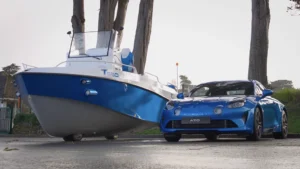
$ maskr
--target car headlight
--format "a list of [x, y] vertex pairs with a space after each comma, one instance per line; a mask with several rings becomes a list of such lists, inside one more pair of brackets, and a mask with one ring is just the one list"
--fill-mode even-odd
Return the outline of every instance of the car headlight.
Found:
[[181, 111], [181, 107], [177, 107], [174, 112], [174, 115], [179, 116]]
[[228, 105], [228, 108], [236, 108], [243, 107], [245, 103], [243, 100], [243, 102], [239, 101], [240, 102], [235, 102]]
[[174, 108], [175, 104], [174, 102], [170, 101], [166, 103], [166, 109], [168, 110], [172, 110]]

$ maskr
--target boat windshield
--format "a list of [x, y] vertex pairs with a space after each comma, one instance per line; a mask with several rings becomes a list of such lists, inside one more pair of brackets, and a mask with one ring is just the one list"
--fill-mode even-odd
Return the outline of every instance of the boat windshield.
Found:
[[215, 82], [213, 83], [208, 83], [199, 85], [193, 89], [192, 89], [190, 93], [190, 97], [208, 97], [221, 96], [240, 95], [254, 95], [254, 86], [252, 82]]
[[112, 31], [99, 31], [101, 32], [94, 31], [94, 32], [74, 33], [72, 39], [68, 56], [69, 58], [80, 57], [99, 57], [108, 56], [109, 52], [109, 48], [112, 48], [113, 41], [112, 38]]

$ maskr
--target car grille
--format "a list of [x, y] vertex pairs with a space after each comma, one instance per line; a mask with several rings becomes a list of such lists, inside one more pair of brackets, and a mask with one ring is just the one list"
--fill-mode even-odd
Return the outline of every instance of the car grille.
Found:
[[181, 121], [179, 120], [172, 120], [174, 121], [169, 121], [166, 126], [166, 128], [172, 128], [179, 129], [179, 128], [183, 129], [187, 128], [191, 129], [196, 128], [236, 128], [238, 127], [233, 121], [229, 120], [211, 120], [211, 123], [209, 124], [181, 124]]

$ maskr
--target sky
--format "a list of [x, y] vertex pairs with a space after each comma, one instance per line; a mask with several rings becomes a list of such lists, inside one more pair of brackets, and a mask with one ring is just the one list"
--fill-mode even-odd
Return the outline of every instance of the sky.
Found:
[[[176, 62], [179, 62], [178, 75], [187, 75], [194, 85], [209, 81], [224, 80], [247, 79], [251, 30], [251, 0], [154, 0], [152, 30], [145, 71], [157, 75], [163, 83], [174, 81], [177, 77]], [[0, 8], [0, 45], [1, 53], [0, 68], [16, 62], [20, 67], [23, 63], [39, 67], [48, 67], [55, 66], [59, 63], [65, 61], [71, 38], [65, 33], [71, 30], [72, 0], [25, 0], [2, 0]], [[269, 81], [284, 79], [292, 80], [295, 87], [300, 88], [299, 64], [300, 50], [299, 46], [300, 38], [300, 16], [290, 16], [286, 11], [288, 0], [270, 0], [271, 18], [269, 36], [268, 75]], [[125, 23], [123, 40], [121, 47], [133, 49], [139, 4], [139, 0], [130, 0]], [[100, 0], [85, 0], [86, 31], [93, 31], [97, 30]]]

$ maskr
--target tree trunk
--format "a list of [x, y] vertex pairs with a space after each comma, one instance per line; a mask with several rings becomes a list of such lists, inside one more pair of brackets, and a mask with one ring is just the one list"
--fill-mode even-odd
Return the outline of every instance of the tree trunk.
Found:
[[[101, 0], [100, 3], [100, 7], [98, 25], [98, 31], [110, 31], [113, 29], [115, 12], [116, 5], [118, 1], [119, 0]], [[111, 37], [110, 38], [111, 34], [110, 32], [99, 32], [98, 35], [97, 44], [97, 48], [101, 48], [102, 47], [106, 48], [109, 47], [110, 44], [109, 44]], [[114, 41], [110, 42], [113, 44]], [[112, 40], [114, 40], [113, 38]]]
[[268, 38], [270, 19], [270, 17], [269, 0], [252, 0], [252, 23], [251, 38], [250, 53], [249, 60], [248, 79], [256, 80], [260, 81], [263, 85], [268, 85], [267, 70], [267, 68], [268, 44], [269, 46]]
[[76, 34], [76, 33], [80, 33], [85, 31], [85, 27], [84, 8], [84, 0], [73, 0], [73, 14], [71, 20], [73, 31], [74, 34], [75, 32], [74, 38], [75, 42], [75, 48], [78, 49], [80, 54], [81, 54], [85, 53], [84, 36], [81, 34]]
[[119, 0], [118, 2], [118, 6], [117, 15], [116, 19], [114, 23], [114, 30], [118, 31], [116, 46], [116, 48], [120, 48], [121, 42], [122, 42], [123, 32], [124, 25], [126, 16], [127, 8], [129, 0]]
[[133, 51], [134, 59], [134, 65], [136, 68], [138, 73], [140, 74], [144, 74], [144, 72], [147, 56], [148, 46], [150, 41], [151, 29], [152, 25], [153, 5], [154, 0], [141, 0], [140, 2], [138, 18], [138, 19], [135, 38]]

